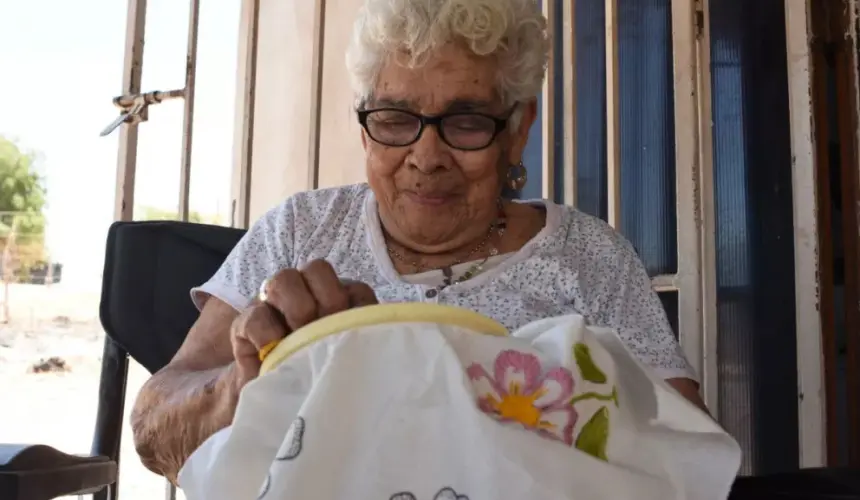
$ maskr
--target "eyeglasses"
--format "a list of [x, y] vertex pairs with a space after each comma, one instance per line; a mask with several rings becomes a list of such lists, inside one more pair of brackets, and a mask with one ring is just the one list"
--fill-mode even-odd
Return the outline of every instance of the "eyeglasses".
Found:
[[431, 125], [435, 126], [443, 142], [454, 149], [469, 151], [474, 151], [487, 148], [505, 128], [510, 117], [500, 118], [481, 113], [469, 112], [455, 112], [432, 116], [428, 116], [397, 108], [382, 108], [358, 111], [358, 121], [373, 141], [384, 145], [394, 147], [410, 146], [419, 140], [426, 126]]

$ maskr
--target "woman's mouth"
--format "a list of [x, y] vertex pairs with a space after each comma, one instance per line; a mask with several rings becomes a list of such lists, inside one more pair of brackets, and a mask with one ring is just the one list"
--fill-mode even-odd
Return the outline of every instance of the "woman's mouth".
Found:
[[416, 204], [428, 206], [440, 206], [448, 203], [453, 199], [453, 195], [446, 193], [418, 193], [407, 191], [406, 194], [408, 198]]

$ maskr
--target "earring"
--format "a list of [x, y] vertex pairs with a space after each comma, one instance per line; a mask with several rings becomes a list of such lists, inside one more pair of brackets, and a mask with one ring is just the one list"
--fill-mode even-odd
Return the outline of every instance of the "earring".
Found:
[[515, 191], [520, 191], [526, 184], [528, 180], [528, 175], [527, 170], [522, 161], [515, 165], [511, 165], [507, 173], [507, 181], [510, 188]]

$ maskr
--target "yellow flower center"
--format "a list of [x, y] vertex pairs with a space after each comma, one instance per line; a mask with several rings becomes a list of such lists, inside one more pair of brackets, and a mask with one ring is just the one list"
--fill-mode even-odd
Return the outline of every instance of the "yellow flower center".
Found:
[[528, 395], [521, 394], [521, 389], [516, 382], [512, 382], [509, 387], [508, 394], [503, 397], [501, 401], [490, 400], [494, 408], [502, 418], [516, 421], [528, 427], [537, 428], [545, 428], [547, 423], [541, 421], [541, 411], [533, 403], [545, 393], [545, 389], [540, 389], [532, 394]]

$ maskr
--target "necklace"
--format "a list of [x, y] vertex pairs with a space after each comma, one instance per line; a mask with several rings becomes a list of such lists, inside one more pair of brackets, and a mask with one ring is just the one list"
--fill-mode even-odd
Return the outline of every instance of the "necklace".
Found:
[[[465, 256], [457, 259], [451, 265], [443, 267], [443, 269], [449, 269], [462, 263], [468, 260], [474, 255], [483, 250], [488, 244], [497, 225], [494, 222], [490, 227], [483, 239]], [[429, 268], [421, 263], [418, 259], [409, 259], [388, 244], [387, 247], [389, 253], [397, 260], [412, 267], [416, 273], [427, 271]], [[490, 249], [491, 254], [495, 249], [494, 247]]]
[[[483, 239], [465, 256], [457, 259], [451, 264], [441, 268], [444, 276], [443, 284], [427, 291], [428, 298], [432, 298], [440, 291], [446, 287], [466, 281], [483, 271], [483, 267], [490, 258], [499, 254], [498, 249], [490, 243], [494, 233], [498, 234], [500, 238], [504, 236], [506, 225], [504, 213], [500, 206], [498, 219], [491, 224]], [[417, 259], [409, 259], [394, 249], [388, 242], [386, 246], [390, 255], [402, 263], [409, 265], [418, 273], [429, 270], [427, 266], [422, 265]], [[452, 268], [465, 262], [489, 246], [488, 256], [472, 265], [459, 277], [454, 278]]]

